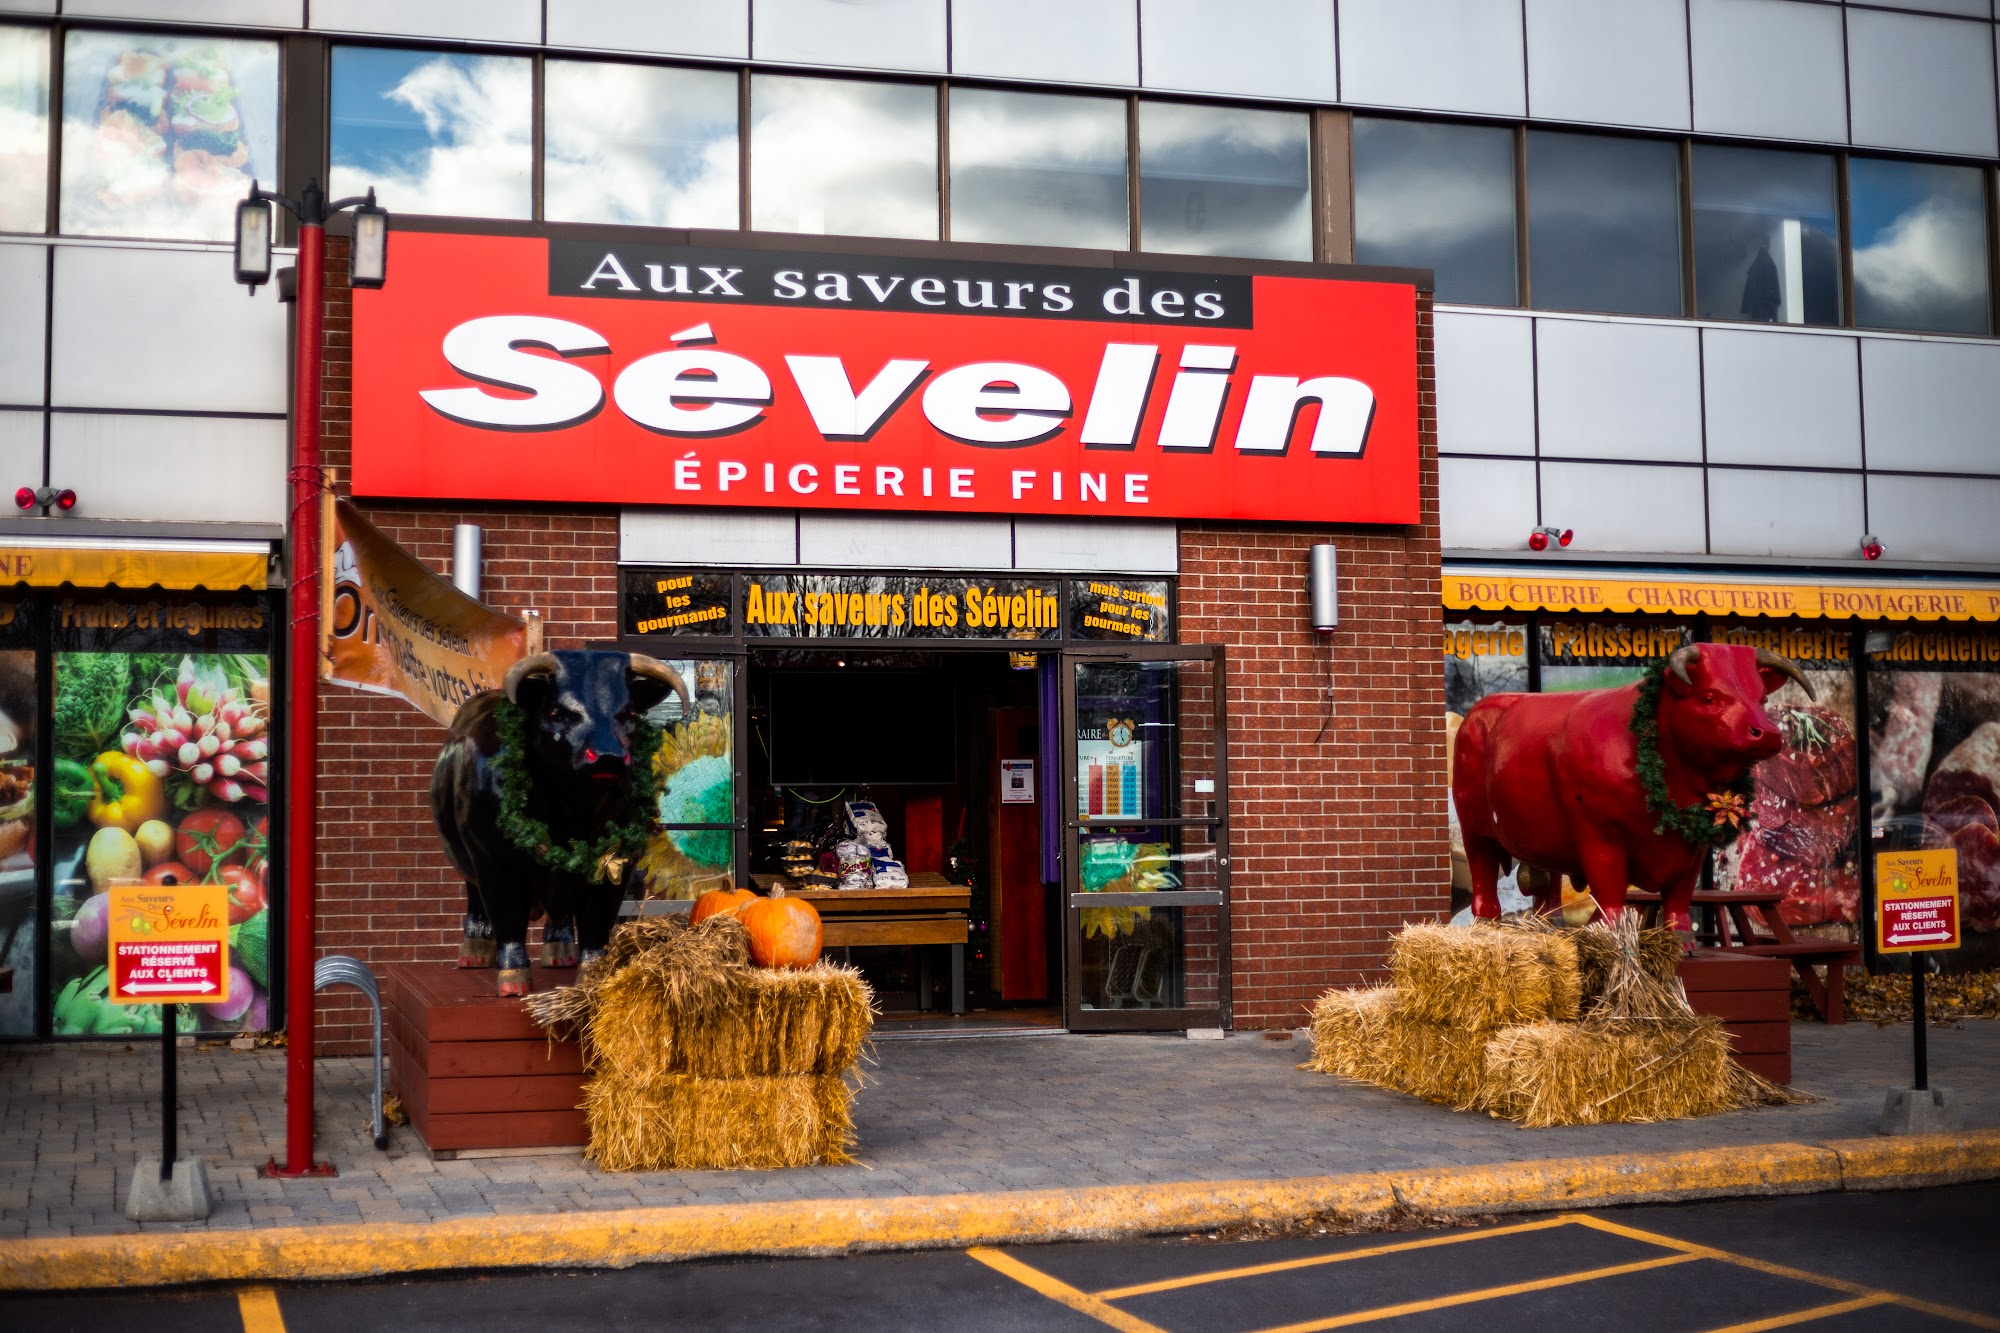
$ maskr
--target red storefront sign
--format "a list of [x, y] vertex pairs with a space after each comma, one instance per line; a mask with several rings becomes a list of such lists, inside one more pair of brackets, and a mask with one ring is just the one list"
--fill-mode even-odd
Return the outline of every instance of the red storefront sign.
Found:
[[1221, 274], [917, 257], [715, 249], [534, 237], [403, 232], [387, 286], [353, 294], [353, 489], [356, 495], [445, 499], [1375, 523], [1418, 521], [1416, 290], [1409, 285], [1281, 274]]

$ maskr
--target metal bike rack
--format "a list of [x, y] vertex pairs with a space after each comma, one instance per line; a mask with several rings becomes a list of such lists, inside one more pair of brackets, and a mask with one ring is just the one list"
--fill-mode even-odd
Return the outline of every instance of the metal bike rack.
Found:
[[386, 1151], [387, 1139], [383, 1108], [384, 1096], [383, 1025], [379, 987], [369, 967], [353, 956], [335, 955], [318, 959], [314, 969], [314, 992], [336, 985], [351, 985], [363, 993], [371, 1008], [374, 1067], [374, 1094], [372, 1104], [372, 1121], [375, 1147]]

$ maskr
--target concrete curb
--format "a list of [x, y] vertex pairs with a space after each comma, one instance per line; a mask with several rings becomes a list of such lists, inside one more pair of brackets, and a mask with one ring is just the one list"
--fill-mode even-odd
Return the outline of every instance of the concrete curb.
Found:
[[1577, 1158], [1337, 1176], [875, 1199], [839, 1199], [447, 1219], [439, 1222], [185, 1231], [21, 1240], [0, 1247], [0, 1291], [140, 1288], [210, 1282], [338, 1280], [463, 1269], [612, 1267], [728, 1256], [821, 1256], [853, 1252], [1115, 1238], [1254, 1223], [1281, 1225], [1321, 1216], [1366, 1217], [1399, 1205], [1446, 1214], [1539, 1211], [1640, 1202], [1926, 1186], [2000, 1177], [2000, 1130], [1948, 1134]]

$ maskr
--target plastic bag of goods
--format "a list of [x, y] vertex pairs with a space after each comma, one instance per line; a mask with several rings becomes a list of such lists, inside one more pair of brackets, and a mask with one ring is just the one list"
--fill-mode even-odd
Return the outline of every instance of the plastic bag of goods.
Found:
[[867, 845], [857, 840], [846, 840], [836, 844], [834, 850], [837, 862], [835, 872], [838, 878], [839, 887], [846, 889], [865, 889], [873, 887], [872, 859]]
[[873, 871], [873, 886], [878, 889], [904, 889], [909, 887], [908, 873], [901, 861], [887, 860], [875, 864]]
[[848, 823], [856, 839], [872, 847], [887, 847], [887, 821], [871, 801], [852, 801], [844, 804]]

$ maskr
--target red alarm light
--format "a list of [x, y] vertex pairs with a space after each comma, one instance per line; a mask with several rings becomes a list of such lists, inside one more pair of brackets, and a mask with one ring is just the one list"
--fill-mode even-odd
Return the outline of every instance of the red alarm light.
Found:
[[74, 508], [77, 498], [76, 494], [73, 490], [65, 488], [58, 491], [54, 497], [54, 505], [58, 509], [66, 512]]
[[1535, 528], [1528, 537], [1528, 545], [1531, 550], [1538, 552], [1546, 550], [1549, 544], [1546, 532], [1540, 528]]
[[1556, 540], [1559, 546], [1566, 548], [1571, 544], [1574, 535], [1573, 530], [1567, 529], [1562, 529], [1557, 536]]
[[1559, 547], [1568, 547], [1574, 536], [1573, 530], [1543, 525], [1532, 529], [1528, 539], [1528, 545], [1531, 550], [1537, 552], [1546, 551], [1552, 543]]
[[1879, 538], [1872, 535], [1864, 535], [1861, 540], [1861, 553], [1864, 559], [1871, 561], [1879, 560], [1885, 553], [1886, 548]]
[[32, 508], [36, 503], [36, 491], [34, 487], [23, 486], [18, 489], [15, 496], [15, 502], [18, 508], [25, 510]]

